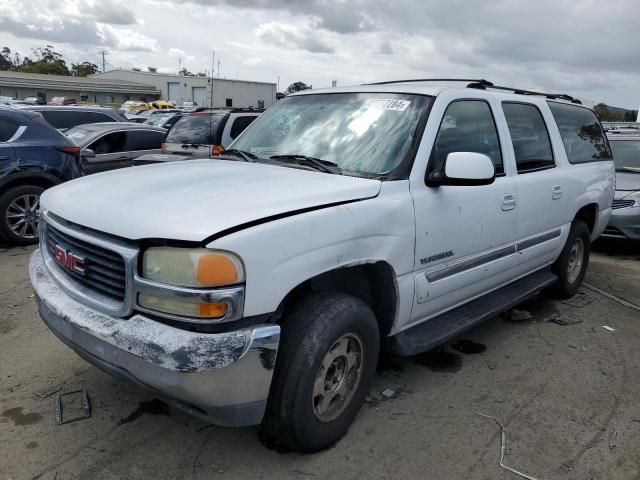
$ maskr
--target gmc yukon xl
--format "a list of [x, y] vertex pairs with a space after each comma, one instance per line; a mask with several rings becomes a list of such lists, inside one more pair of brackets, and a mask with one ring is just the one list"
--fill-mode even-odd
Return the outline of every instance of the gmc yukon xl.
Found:
[[570, 97], [496, 87], [488, 81], [435, 81], [421, 80], [307, 91], [284, 98], [266, 111], [218, 158], [146, 166], [85, 177], [45, 191], [41, 198], [40, 247], [30, 258], [30, 275], [42, 319], [57, 337], [89, 362], [110, 373], [135, 382], [194, 415], [223, 426], [261, 425], [266, 435], [283, 446], [305, 452], [322, 450], [344, 435], [362, 405], [374, 375], [380, 349], [410, 356], [425, 351], [548, 288], [563, 298], [574, 295], [582, 283], [589, 260], [590, 244], [605, 229], [611, 214], [615, 172], [608, 141], [595, 114]]

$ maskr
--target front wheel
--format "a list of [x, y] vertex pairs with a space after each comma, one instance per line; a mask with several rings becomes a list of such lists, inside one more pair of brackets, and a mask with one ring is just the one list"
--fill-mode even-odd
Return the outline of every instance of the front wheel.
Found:
[[38, 228], [40, 201], [40, 195], [45, 190], [41, 187], [33, 185], [21, 185], [9, 189], [0, 196], [0, 237], [12, 244], [17, 245], [24, 245], [37, 243], [38, 239]]
[[282, 331], [282, 339], [265, 419], [263, 426], [264, 432], [272, 442], [290, 449], [305, 452], [314, 452], [324, 449], [339, 440], [347, 431], [361, 407], [375, 374], [380, 342], [377, 320], [371, 309], [362, 301], [352, 296], [337, 292], [324, 292], [311, 295], [295, 307], [285, 319]]
[[590, 230], [583, 221], [577, 220], [572, 223], [566, 243], [559, 257], [553, 265], [553, 271], [558, 276], [558, 280], [554, 288], [555, 292], [562, 298], [569, 298], [577, 293], [585, 277], [588, 266], [590, 254]]

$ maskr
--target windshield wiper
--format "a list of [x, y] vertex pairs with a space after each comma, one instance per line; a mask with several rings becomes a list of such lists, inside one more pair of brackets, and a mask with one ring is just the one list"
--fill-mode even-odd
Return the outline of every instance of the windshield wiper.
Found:
[[296, 163], [314, 168], [317, 170], [333, 174], [340, 174], [340, 170], [337, 164], [333, 162], [312, 157], [303, 155], [289, 154], [284, 155], [274, 155], [269, 158], [282, 161], [291, 161]]
[[255, 160], [259, 158], [254, 154], [250, 152], [242, 150], [234, 149], [230, 149], [228, 150], [224, 150], [219, 156], [229, 155], [236, 156], [242, 158], [246, 162], [255, 162]]

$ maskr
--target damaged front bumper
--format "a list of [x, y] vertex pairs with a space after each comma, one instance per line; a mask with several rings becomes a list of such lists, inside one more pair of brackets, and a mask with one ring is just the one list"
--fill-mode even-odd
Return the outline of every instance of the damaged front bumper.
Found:
[[137, 313], [127, 319], [108, 316], [84, 305], [71, 297], [56, 283], [45, 266], [40, 250], [36, 250], [31, 256], [29, 270], [41, 317], [56, 336], [88, 362], [115, 376], [126, 378], [148, 389], [182, 409], [215, 424], [226, 426], [243, 426], [260, 424], [265, 410], [279, 343], [280, 329], [279, 325], [258, 325], [239, 330], [214, 334], [193, 332], [171, 327]]

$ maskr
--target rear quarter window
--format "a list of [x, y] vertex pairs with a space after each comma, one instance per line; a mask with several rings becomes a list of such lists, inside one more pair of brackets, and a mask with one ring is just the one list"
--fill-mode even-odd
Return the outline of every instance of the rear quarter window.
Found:
[[19, 128], [19, 124], [11, 120], [0, 118], [0, 142], [5, 142], [12, 138], [18, 129]]
[[232, 126], [231, 125], [230, 136], [233, 140], [248, 127], [258, 116], [242, 116], [236, 118]]
[[549, 101], [547, 102], [557, 124], [569, 162], [573, 164], [612, 160], [611, 150], [602, 127], [594, 112], [586, 108], [572, 105]]

